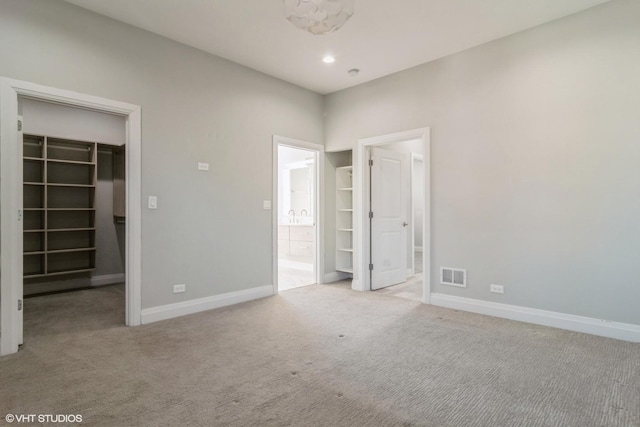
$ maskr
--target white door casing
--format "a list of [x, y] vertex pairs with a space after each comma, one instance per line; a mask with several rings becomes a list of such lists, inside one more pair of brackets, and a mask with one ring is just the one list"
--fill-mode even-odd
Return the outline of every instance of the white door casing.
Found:
[[[22, 285], [16, 290], [18, 300], [21, 307], [16, 314], [16, 339], [19, 345], [23, 344], [24, 338], [23, 330], [24, 302], [24, 289]], [[24, 134], [23, 130], [24, 126], [23, 116], [18, 116], [18, 122], [17, 155], [18, 159], [23, 159], [23, 140]], [[19, 205], [18, 206], [21, 211], [19, 218], [20, 229], [20, 233], [22, 233], [24, 228], [24, 215], [23, 186], [19, 185], [16, 187]], [[22, 181], [24, 164], [21, 160], [16, 162], [17, 175]], [[16, 246], [19, 254], [23, 253], [24, 242], [23, 239], [18, 239]], [[24, 268], [23, 263], [19, 263], [16, 266], [18, 276], [22, 276]]]
[[408, 189], [403, 184], [403, 174], [408, 172], [408, 155], [378, 148], [372, 146], [371, 189], [371, 206], [373, 214], [371, 221], [371, 262], [373, 266], [370, 289], [374, 290], [400, 283], [406, 282], [407, 277], [407, 221], [408, 217], [406, 213]]
[[140, 106], [23, 81], [0, 77], [0, 224], [1, 235], [0, 249], [2, 253], [0, 273], [0, 355], [16, 353], [23, 337], [23, 325], [18, 308], [23, 294], [23, 268], [22, 259], [23, 237], [22, 214], [22, 145], [18, 133], [18, 96], [24, 96], [33, 99], [120, 115], [126, 117], [126, 174], [127, 178], [126, 223], [126, 265], [125, 270], [126, 294], [125, 323], [130, 326], [140, 325], [141, 321], [141, 113]]

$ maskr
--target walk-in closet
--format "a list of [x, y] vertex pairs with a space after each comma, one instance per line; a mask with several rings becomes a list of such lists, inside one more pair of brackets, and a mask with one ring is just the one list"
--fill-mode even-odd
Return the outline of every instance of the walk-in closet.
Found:
[[36, 295], [124, 283], [126, 202], [125, 149], [125, 123], [122, 117], [21, 98], [20, 105], [23, 127], [23, 247], [24, 296]]

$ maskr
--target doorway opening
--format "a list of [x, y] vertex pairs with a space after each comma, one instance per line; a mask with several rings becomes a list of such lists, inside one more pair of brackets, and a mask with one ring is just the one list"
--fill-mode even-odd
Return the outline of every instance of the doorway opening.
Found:
[[412, 275], [414, 275], [422, 273], [423, 263], [423, 244], [424, 208], [425, 181], [424, 172], [424, 154], [412, 153], [410, 161], [411, 193], [411, 223], [412, 227], [411, 234], [412, 243], [409, 246], [413, 256]]
[[23, 289], [25, 297], [116, 284], [125, 284], [126, 200], [125, 154], [126, 123], [123, 117], [20, 97], [18, 106], [22, 119], [22, 129], [19, 133], [22, 145], [23, 233]]
[[423, 168], [424, 146], [421, 140], [390, 143], [369, 148], [370, 162], [370, 210], [376, 213], [370, 220], [370, 262], [374, 267], [371, 271], [371, 289], [389, 295], [417, 301], [423, 301], [422, 246], [424, 184]]
[[291, 289], [316, 283], [315, 244], [315, 211], [314, 206], [315, 180], [317, 164], [317, 152], [287, 146], [279, 145], [278, 150], [278, 195], [277, 199], [278, 223], [278, 287], [279, 291]]
[[320, 252], [319, 225], [321, 155], [322, 149], [313, 144], [277, 137], [274, 141], [274, 166], [275, 202], [274, 211], [276, 236], [275, 265], [274, 283], [276, 284], [276, 292], [319, 283], [320, 266], [319, 259]]
[[[59, 275], [88, 280], [91, 285], [106, 284], [110, 281], [123, 281], [124, 302], [124, 324], [131, 326], [140, 325], [141, 298], [140, 249], [140, 173], [141, 135], [139, 106], [16, 80], [0, 78], [0, 102], [3, 107], [0, 111], [1, 187], [1, 212], [2, 252], [8, 255], [2, 258], [0, 282], [0, 356], [16, 352], [23, 341], [23, 324], [25, 281]], [[98, 145], [95, 138], [79, 138], [63, 134], [53, 128], [44, 135], [39, 130], [25, 129], [21, 118], [19, 101], [23, 103], [27, 100], [83, 112], [91, 112], [117, 116], [123, 125], [120, 141], [124, 163], [121, 168], [126, 175], [126, 181], [122, 182], [123, 202], [126, 224], [112, 224], [121, 228], [121, 233], [115, 232], [120, 260], [124, 271], [113, 275], [105, 274], [91, 282], [90, 272], [97, 269], [95, 246], [98, 237], [94, 234], [98, 227], [95, 218], [96, 193], [103, 179], [97, 175], [99, 158], [106, 154], [104, 145]], [[54, 127], [64, 122], [53, 119], [48, 124]], [[36, 293], [48, 293], [36, 287], [31, 289]]]
[[428, 303], [430, 298], [429, 285], [430, 280], [429, 153], [429, 128], [363, 139], [357, 145], [354, 164], [355, 192], [355, 269], [356, 278], [351, 286], [357, 290], [374, 290]]

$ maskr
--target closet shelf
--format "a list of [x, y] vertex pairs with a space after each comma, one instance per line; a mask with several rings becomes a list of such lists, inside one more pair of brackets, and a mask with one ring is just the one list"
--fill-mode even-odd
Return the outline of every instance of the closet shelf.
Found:
[[93, 166], [96, 164], [92, 162], [80, 161], [67, 160], [57, 159], [48, 158], [47, 161], [48, 162], [58, 163], [67, 164], [86, 165]]
[[27, 230], [23, 230], [24, 233], [37, 233], [44, 232], [47, 230], [41, 229], [29, 229]]
[[91, 252], [96, 250], [96, 248], [94, 247], [88, 247], [86, 248], [76, 248], [66, 249], [52, 250], [48, 250], [47, 253], [51, 254], [62, 253], [83, 252]]
[[34, 274], [26, 273], [24, 274], [24, 278], [33, 278], [46, 277], [47, 275], [48, 274], [38, 273]]
[[[97, 209], [93, 208], [47, 208], [48, 211], [94, 211]], [[36, 209], [39, 210], [44, 210], [42, 209]]]
[[89, 188], [93, 188], [97, 187], [95, 185], [87, 184], [78, 184], [58, 183], [51, 183], [47, 182], [46, 186], [53, 187], [68, 187]]
[[27, 161], [35, 161], [44, 162], [45, 159], [44, 158], [36, 157], [28, 157], [26, 156], [22, 158]]
[[25, 182], [22, 184], [26, 185], [35, 186], [42, 186], [46, 185], [42, 182]]
[[336, 168], [336, 266], [336, 271], [351, 274], [353, 274], [353, 179], [352, 172], [353, 166], [345, 166]]
[[41, 255], [45, 254], [45, 251], [26, 251], [25, 250], [24, 255]]
[[52, 229], [48, 229], [47, 232], [63, 232], [82, 231], [94, 231], [97, 229], [93, 227], [88, 227], [90, 228], [64, 228]]

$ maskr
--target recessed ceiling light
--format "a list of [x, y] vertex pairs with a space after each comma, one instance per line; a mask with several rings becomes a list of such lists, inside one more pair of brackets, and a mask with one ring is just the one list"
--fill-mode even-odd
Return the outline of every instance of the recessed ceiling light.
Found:
[[326, 55], [323, 59], [323, 62], [329, 64], [335, 62], [335, 58], [334, 57], [330, 55]]

